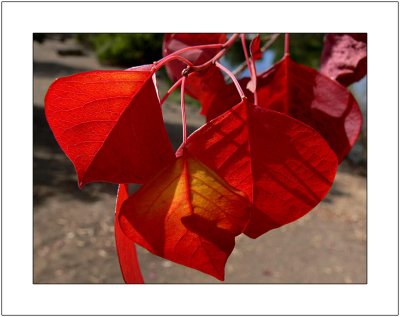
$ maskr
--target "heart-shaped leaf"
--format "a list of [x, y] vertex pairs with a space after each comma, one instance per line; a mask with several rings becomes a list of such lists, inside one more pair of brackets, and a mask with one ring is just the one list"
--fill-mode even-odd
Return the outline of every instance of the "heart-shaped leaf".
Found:
[[321, 72], [331, 78], [336, 80], [343, 85], [347, 86], [361, 79], [366, 75], [367, 69], [367, 33], [345, 34], [334, 34], [330, 33], [325, 36], [324, 46], [321, 59]]
[[[358, 105], [352, 94], [342, 85], [311, 68], [295, 63], [290, 57], [286, 57], [257, 78], [258, 105], [263, 108], [269, 109], [285, 113], [309, 125], [319, 132], [327, 141], [336, 154], [339, 162], [343, 160], [357, 140], [362, 124], [362, 115]], [[207, 106], [207, 120], [211, 120], [235, 105], [240, 99], [233, 84], [229, 84], [215, 93]], [[253, 101], [253, 94], [245, 88], [250, 78], [243, 78], [239, 82], [249, 101]]]
[[141, 70], [127, 71], [95, 71], [78, 74], [58, 79], [50, 86], [45, 99], [45, 111], [48, 122], [60, 146], [73, 163], [77, 172], [80, 187], [87, 183], [97, 181], [103, 181], [115, 183], [143, 183], [157, 171], [170, 163], [175, 157], [165, 129], [156, 88], [152, 78], [153, 74], [150, 70]]
[[122, 207], [119, 219], [120, 227], [127, 237], [157, 255], [173, 261], [201, 271], [222, 280], [224, 279], [224, 267], [227, 259], [234, 247], [234, 238], [241, 233], [249, 218], [247, 200], [210, 169], [200, 162], [192, 158], [187, 152], [183, 151], [182, 156], [178, 157], [175, 162], [163, 170], [126, 200]]
[[358, 105], [352, 94], [343, 86], [309, 67], [295, 63], [288, 55], [258, 78], [257, 84], [259, 88], [258, 92], [259, 106], [269, 109], [285, 113], [309, 125], [319, 132], [327, 141], [336, 154], [340, 163], [348, 153], [356, 141], [360, 132], [362, 124], [362, 115]]
[[250, 221], [244, 232], [250, 237], [255, 238], [268, 231], [293, 221], [304, 215], [316, 206], [323, 198], [330, 188], [335, 177], [337, 166], [336, 156], [318, 132], [303, 123], [284, 114], [262, 108], [243, 101], [215, 119], [209, 122], [190, 136], [188, 140], [188, 149], [195, 157], [214, 170], [232, 186], [247, 194], [253, 204]]
[[130, 284], [140, 284], [144, 282], [141, 272], [136, 250], [135, 244], [124, 235], [119, 225], [118, 220], [118, 216], [120, 212], [122, 204], [129, 197], [128, 190], [128, 185], [124, 184], [120, 184], [118, 190], [117, 196], [115, 218], [114, 222], [115, 238], [117, 252], [121, 271], [125, 283]]

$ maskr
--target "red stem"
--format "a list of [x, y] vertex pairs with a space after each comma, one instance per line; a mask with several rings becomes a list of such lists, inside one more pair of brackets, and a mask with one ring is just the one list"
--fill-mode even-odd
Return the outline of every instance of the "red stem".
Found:
[[[226, 50], [230, 48], [239, 35], [237, 34], [233, 34], [230, 39], [223, 44], [218, 43], [216, 44], [209, 44], [193, 46], [183, 48], [172, 53], [168, 55], [154, 63], [153, 71], [158, 71], [161, 67], [167, 63], [172, 60], [179, 60], [183, 62], [187, 65], [191, 67], [191, 71], [199, 71], [204, 69], [208, 67], [225, 54]], [[218, 49], [219, 47], [221, 50], [214, 57], [205, 63], [201, 65], [196, 66], [187, 59], [179, 55], [187, 51], [198, 49]]]
[[289, 48], [290, 44], [289, 33], [285, 33], [285, 43], [284, 50], [285, 56], [289, 55]]
[[176, 88], [180, 86], [182, 82], [184, 77], [181, 77], [180, 79], [175, 82], [165, 94], [161, 100], [160, 103], [161, 107], [163, 105], [165, 101]]
[[215, 65], [223, 71], [230, 77], [232, 81], [235, 85], [237, 89], [239, 94], [242, 99], [245, 98], [245, 95], [240, 85], [235, 77], [231, 71], [218, 62], [215, 62]]
[[246, 34], [241, 34], [241, 36], [242, 46], [246, 61], [247, 65], [248, 68], [251, 73], [252, 70], [251, 69], [249, 56], [246, 44], [245, 35]]
[[185, 86], [186, 76], [182, 76], [181, 89], [181, 109], [182, 119], [183, 137], [183, 145], [185, 145], [187, 141], [187, 135], [186, 120], [185, 101], [185, 92], [184, 90]]
[[254, 99], [254, 104], [257, 105], [258, 105], [257, 85], [257, 75], [255, 62], [252, 58], [250, 62], [250, 63], [252, 71], [253, 74], [252, 79], [254, 83], [254, 93], [253, 91]]
[[167, 63], [173, 60], [179, 60], [191, 67], [193, 67], [193, 64], [187, 59], [181, 56], [177, 55], [171, 55], [173, 54], [169, 55], [168, 55], [157, 62], [155, 62], [152, 70], [155, 72], [157, 71]]
[[247, 65], [249, 70], [251, 79], [254, 84], [254, 93], [253, 91], [254, 99], [254, 104], [258, 106], [257, 87], [257, 75], [255, 62], [252, 56], [250, 59], [249, 56], [247, 48], [244, 34], [241, 35], [243, 51], [245, 56]]
[[208, 44], [193, 46], [189, 46], [176, 51], [170, 54], [171, 55], [179, 55], [187, 51], [189, 51], [195, 49], [222, 49], [224, 48], [224, 44], [218, 43], [216, 44]]
[[216, 63], [226, 52], [233, 44], [239, 36], [239, 34], [233, 34], [229, 40], [223, 44], [223, 49], [216, 54], [213, 58], [201, 65], [191, 67], [191, 71], [201, 71], [207, 68]]

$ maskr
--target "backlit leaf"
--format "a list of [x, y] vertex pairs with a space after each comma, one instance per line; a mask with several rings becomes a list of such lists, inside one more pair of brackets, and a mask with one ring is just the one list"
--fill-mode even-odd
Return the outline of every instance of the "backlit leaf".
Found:
[[[257, 85], [258, 105], [263, 108], [285, 113], [309, 125], [319, 132], [327, 141], [336, 154], [339, 162], [343, 160], [357, 140], [362, 124], [362, 115], [357, 102], [348, 89], [313, 69], [296, 63], [290, 57], [286, 57], [257, 78]], [[229, 84], [215, 93], [207, 106], [207, 120], [213, 119], [238, 103], [240, 99], [233, 84]], [[253, 101], [253, 94], [245, 88], [250, 78], [243, 78], [239, 82], [249, 101]]]
[[[209, 97], [206, 101], [202, 103], [202, 114], [206, 116], [207, 123], [208, 122], [222, 114], [226, 111], [230, 109], [241, 101], [241, 100], [236, 87], [233, 83], [222, 85], [219, 89], [213, 90]], [[253, 100], [253, 93], [246, 88], [248, 83], [250, 82], [250, 78], [243, 78], [238, 81], [243, 90], [249, 100]]]
[[214, 170], [232, 186], [247, 194], [253, 206], [250, 221], [244, 232], [249, 236], [255, 238], [268, 231], [293, 221], [304, 215], [316, 206], [323, 198], [330, 188], [335, 177], [337, 166], [336, 156], [318, 132], [301, 122], [281, 113], [265, 109], [243, 101], [215, 119], [209, 122], [190, 136], [188, 140], [188, 149], [195, 157]]
[[129, 196], [128, 191], [128, 186], [125, 184], [120, 184], [117, 196], [115, 218], [114, 222], [115, 238], [117, 252], [121, 271], [125, 283], [130, 284], [137, 284], [144, 283], [144, 281], [141, 273], [138, 259], [135, 244], [124, 235], [119, 225], [118, 220], [118, 216], [120, 212], [121, 207], [123, 203]]
[[362, 116], [358, 105], [352, 94], [344, 87], [313, 69], [309, 67], [295, 63], [288, 55], [265, 73], [260, 76], [257, 83], [258, 87], [258, 103], [261, 107], [285, 113], [309, 125], [319, 132], [327, 141], [336, 154], [340, 163], [348, 153], [356, 141], [360, 132], [362, 124]]
[[152, 77], [153, 73], [147, 69], [126, 71], [95, 71], [78, 74], [58, 79], [50, 86], [45, 99], [45, 111], [48, 122], [60, 146], [73, 163], [77, 172], [80, 187], [87, 183], [97, 181], [105, 181], [115, 183], [142, 183], [174, 159], [174, 154], [165, 129], [157, 93]]
[[231, 187], [209, 168], [195, 159], [184, 150], [174, 163], [164, 169], [157, 175], [126, 200], [122, 207], [119, 218], [119, 222], [122, 230], [130, 239], [157, 255], [214, 276], [220, 280], [224, 280], [224, 267], [227, 259], [234, 247], [234, 238], [241, 233], [249, 218], [247, 199]]

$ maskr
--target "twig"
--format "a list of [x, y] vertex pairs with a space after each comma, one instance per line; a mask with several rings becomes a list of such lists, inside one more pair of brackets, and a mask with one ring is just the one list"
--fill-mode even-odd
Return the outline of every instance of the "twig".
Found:
[[[280, 35], [279, 33], [275, 34], [272, 34], [270, 38], [260, 49], [262, 53], [266, 51], [277, 39]], [[246, 68], [247, 66], [247, 62], [245, 61], [237, 67], [232, 73], [236, 76], [243, 72]], [[229, 77], [225, 78], [228, 79], [229, 79]]]

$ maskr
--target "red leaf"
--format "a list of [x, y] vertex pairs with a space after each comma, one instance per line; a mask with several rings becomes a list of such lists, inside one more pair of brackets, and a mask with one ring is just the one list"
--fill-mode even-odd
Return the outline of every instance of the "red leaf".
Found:
[[243, 101], [215, 119], [209, 122], [190, 136], [188, 140], [188, 149], [195, 157], [214, 170], [232, 186], [247, 194], [253, 204], [250, 222], [244, 232], [250, 237], [255, 238], [268, 231], [293, 221], [306, 214], [321, 201], [328, 191], [334, 179], [337, 167], [337, 159], [327, 143], [314, 129], [284, 114], [264, 109]]
[[[214, 91], [219, 89], [225, 85], [224, 77], [221, 72], [216, 66], [212, 65], [203, 71], [191, 74], [186, 81], [185, 88], [185, 92], [192, 97], [200, 101], [201, 105], [204, 113], [204, 105], [213, 93]], [[226, 34], [221, 34], [215, 33], [211, 34], [197, 33], [190, 34], [182, 33], [176, 34], [165, 34], [163, 45], [163, 55], [165, 56], [175, 52], [180, 49], [190, 46], [204, 45], [209, 44], [221, 44], [226, 42]], [[221, 49], [196, 49], [180, 54], [196, 65], [200, 65], [206, 62], [215, 56]], [[166, 66], [168, 76], [174, 81], [178, 80], [181, 76], [182, 70], [187, 66], [179, 61], [171, 61]]]
[[45, 99], [45, 111], [48, 122], [60, 146], [73, 163], [77, 172], [80, 187], [89, 182], [102, 181], [117, 183], [142, 183], [174, 159], [174, 154], [165, 129], [157, 93], [152, 77], [153, 72], [145, 70], [138, 71], [95, 71], [78, 74], [58, 79], [50, 86]]
[[177, 160], [140, 188], [134, 195], [130, 196], [122, 206], [119, 222], [122, 230], [129, 238], [155, 254], [178, 263], [194, 268], [222, 280], [224, 279], [224, 267], [227, 259], [234, 247], [234, 237], [241, 233], [248, 220], [248, 211], [246, 199], [202, 163], [191, 157], [188, 153], [184, 152]]
[[[202, 114], [206, 116], [207, 122], [212, 120], [226, 111], [230, 109], [241, 101], [241, 99], [238, 93], [236, 86], [232, 83], [219, 87], [219, 89], [213, 90], [213, 94], [210, 94], [208, 99], [202, 103]], [[251, 78], [243, 78], [239, 80], [239, 83], [249, 100], [253, 100], [253, 93], [246, 89], [247, 85]]]
[[209, 101], [213, 97], [215, 93], [223, 89], [226, 85], [224, 77], [219, 69], [215, 66], [211, 66], [203, 71], [197, 72], [190, 74], [187, 79], [185, 85], [185, 92], [192, 97], [197, 99], [201, 104], [201, 113], [205, 115], [208, 111]]
[[321, 61], [321, 72], [331, 78], [336, 80], [343, 85], [347, 86], [361, 79], [366, 75], [367, 69], [367, 54], [366, 50], [367, 46], [367, 33], [359, 33], [357, 34], [326, 34]]
[[134, 243], [127, 238], [123, 233], [119, 225], [118, 220], [118, 216], [120, 212], [121, 207], [123, 203], [129, 196], [128, 191], [128, 186], [125, 184], [120, 184], [117, 196], [115, 218], [114, 222], [115, 238], [117, 252], [120, 265], [121, 272], [125, 283], [132, 284], [139, 284], [144, 283], [144, 281], [141, 273], [136, 250]]
[[[175, 34], [165, 34], [163, 44], [163, 56], [166, 56], [179, 50], [191, 46], [224, 43], [226, 40], [226, 34], [212, 33], [177, 33]], [[220, 49], [196, 49], [185, 52], [180, 55], [186, 58], [194, 64], [197, 65], [203, 64], [217, 54]], [[168, 63], [166, 67], [169, 77], [174, 81], [178, 80], [181, 76], [182, 71], [186, 66], [185, 64], [179, 61], [173, 61]]]
[[358, 104], [352, 95], [346, 88], [311, 68], [295, 63], [290, 57], [286, 57], [258, 78], [258, 102], [261, 107], [285, 113], [309, 125], [319, 132], [327, 141], [336, 154], [340, 163], [348, 153], [356, 141], [361, 129], [362, 117]]
[[[257, 86], [258, 102], [259, 106], [285, 113], [309, 125], [322, 134], [335, 152], [340, 162], [344, 159], [356, 141], [360, 132], [362, 124], [362, 115], [355, 99], [347, 89], [313, 69], [296, 63], [288, 57], [286, 57], [266, 72], [258, 77]], [[234, 85], [230, 84], [221, 88], [210, 98], [206, 108], [207, 121], [217, 117], [238, 103], [240, 98]], [[239, 82], [249, 101], [253, 101], [253, 94], [245, 88], [250, 78], [243, 78]]]
[[262, 53], [260, 47], [260, 35], [258, 34], [254, 37], [250, 44], [250, 52], [251, 56], [254, 61], [258, 60], [262, 58]]

